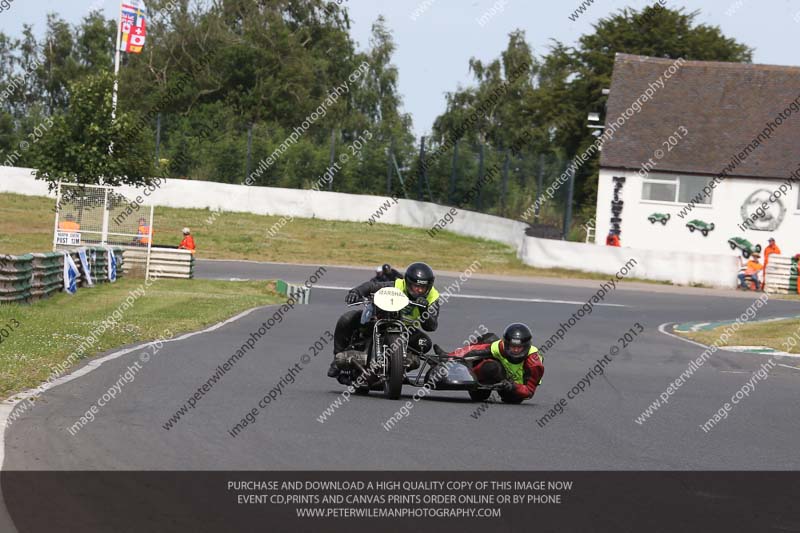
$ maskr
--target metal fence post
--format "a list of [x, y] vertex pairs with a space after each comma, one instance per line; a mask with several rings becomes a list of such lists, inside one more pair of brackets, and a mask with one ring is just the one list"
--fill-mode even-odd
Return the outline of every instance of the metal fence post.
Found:
[[106, 245], [108, 238], [109, 216], [110, 211], [109, 206], [109, 189], [105, 189], [104, 194], [104, 205], [102, 225], [101, 234], [101, 245]]
[[55, 211], [56, 209], [55, 217], [53, 239], [53, 252], [57, 251], [57, 240], [59, 223], [59, 219], [61, 204], [61, 181], [59, 181], [57, 187], [56, 202]]
[[387, 196], [392, 197], [392, 172], [393, 166], [392, 161], [394, 146], [394, 139], [392, 138], [390, 142], [390, 146], [387, 153], [387, 171], [386, 180]]
[[456, 184], [457, 176], [457, 168], [458, 152], [459, 140], [456, 140], [454, 147], [450, 180], [448, 192], [448, 204], [452, 205], [454, 201], [454, 196]]
[[483, 182], [484, 176], [485, 154], [485, 146], [482, 141], [480, 145], [479, 158], [479, 173], [477, 187], [477, 210], [482, 213], [483, 201]]
[[336, 131], [335, 128], [332, 128], [331, 135], [330, 160], [329, 168], [325, 173], [332, 172], [331, 178], [328, 183], [328, 190], [332, 192], [333, 180], [333, 174], [331, 169], [333, 169], [335, 160], [335, 142], [336, 140], [335, 135]]
[[503, 172], [501, 195], [501, 214], [505, 216], [506, 210], [506, 200], [508, 183], [510, 160], [510, 155], [508, 150], [505, 150], [505, 156]]
[[426, 173], [424, 164], [425, 160], [425, 136], [422, 136], [420, 140], [419, 169], [418, 179], [417, 184], [417, 200], [421, 202], [424, 198], [423, 191], [423, 181], [425, 178], [425, 173]]
[[151, 204], [150, 209], [149, 224], [148, 229], [149, 233], [146, 256], [146, 266], [145, 279], [148, 280], [150, 279], [150, 269], [151, 253], [151, 249], [153, 242], [153, 218], [154, 208]]
[[162, 115], [160, 111], [157, 115], [156, 135], [155, 158], [155, 163], [157, 168], [159, 166], [160, 154], [161, 129], [162, 121]]
[[562, 240], [567, 240], [572, 218], [572, 206], [574, 190], [575, 172], [574, 167], [570, 161], [568, 169], [569, 176], [567, 197], [566, 200], [564, 220], [564, 226]]
[[544, 154], [539, 154], [539, 164], [537, 182], [537, 186], [534, 217], [538, 218], [539, 215], [541, 198], [543, 186], [544, 174]]
[[247, 147], [246, 163], [244, 183], [246, 183], [250, 173], [251, 165], [252, 144], [253, 124], [252, 122], [248, 130]]

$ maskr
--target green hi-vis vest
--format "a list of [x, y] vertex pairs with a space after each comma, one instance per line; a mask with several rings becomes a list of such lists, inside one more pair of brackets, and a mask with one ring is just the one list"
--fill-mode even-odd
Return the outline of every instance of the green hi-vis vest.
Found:
[[[419, 319], [421, 315], [420, 307], [410, 305], [402, 311], [404, 320], [414, 321]], [[436, 301], [439, 297], [439, 293], [434, 286], [432, 287], [426, 297], [428, 305], [430, 305]], [[406, 295], [406, 284], [403, 278], [395, 280], [395, 288], [401, 290]]]
[[[499, 361], [505, 369], [507, 374], [515, 383], [522, 384], [524, 383], [524, 361], [520, 363], [515, 364], [508, 360], [500, 351], [499, 345], [502, 341], [498, 340], [491, 344], [491, 351], [493, 358]], [[539, 349], [532, 345], [528, 353], [529, 356], [537, 352]], [[541, 354], [540, 358], [543, 363], [543, 361]], [[541, 385], [541, 381], [540, 379], [539, 385]]]

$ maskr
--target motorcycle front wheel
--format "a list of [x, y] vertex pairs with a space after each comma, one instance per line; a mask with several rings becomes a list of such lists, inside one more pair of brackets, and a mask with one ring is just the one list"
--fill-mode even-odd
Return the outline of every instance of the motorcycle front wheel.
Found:
[[403, 354], [403, 345], [399, 335], [393, 334], [388, 334], [384, 337], [387, 348], [385, 356], [388, 359], [387, 372], [384, 383], [384, 393], [387, 398], [393, 400], [400, 399], [405, 372]]

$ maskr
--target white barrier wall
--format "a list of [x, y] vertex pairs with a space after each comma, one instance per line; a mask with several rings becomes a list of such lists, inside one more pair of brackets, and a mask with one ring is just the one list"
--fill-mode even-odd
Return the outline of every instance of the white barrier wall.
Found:
[[[638, 262], [628, 277], [666, 281], [686, 285], [697, 283], [718, 287], [735, 287], [739, 265], [737, 255], [714, 255], [684, 252], [678, 253], [662, 251], [610, 247], [526, 237], [524, 233], [527, 224], [509, 219], [467, 211], [460, 209], [446, 230], [462, 235], [498, 241], [513, 246], [525, 264], [541, 268], [563, 268], [614, 275], [631, 257]], [[379, 222], [429, 229], [451, 209], [437, 204], [400, 199], [396, 206], [391, 198], [307, 190], [260, 187], [188, 180], [170, 179], [148, 195], [145, 190], [122, 186], [117, 190], [132, 200], [141, 194], [145, 204], [178, 208], [209, 208], [213, 210], [331, 220], [366, 222], [384, 205], [385, 211]], [[42, 196], [48, 194], [46, 182], [34, 180], [29, 169], [0, 167], [0, 192]]]
[[[223, 211], [344, 221], [367, 222], [383, 205], [386, 209], [378, 222], [427, 229], [433, 227], [451, 209], [437, 204], [400, 199], [396, 206], [391, 198], [320, 191], [250, 186], [179, 179], [169, 179], [147, 196], [147, 190], [124, 186], [117, 188], [118, 192], [132, 200], [141, 195], [145, 204], [178, 208], [206, 208]], [[459, 209], [457, 214], [445, 229], [462, 235], [498, 241], [519, 248], [527, 225], [522, 222]], [[30, 169], [0, 167], [0, 191], [28, 195], [47, 195], [47, 183], [32, 178]]]
[[540, 268], [567, 268], [610, 275], [614, 275], [632, 259], [637, 262], [624, 277], [666, 281], [682, 285], [702, 284], [713, 287], [728, 288], [736, 288], [740, 260], [734, 255], [717, 255], [682, 252], [669, 252], [622, 247], [600, 246], [590, 244], [525, 237], [519, 255], [523, 263]]

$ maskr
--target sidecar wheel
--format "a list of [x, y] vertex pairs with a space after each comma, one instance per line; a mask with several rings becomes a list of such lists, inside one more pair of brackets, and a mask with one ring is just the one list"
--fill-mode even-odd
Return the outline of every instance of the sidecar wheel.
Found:
[[479, 402], [485, 402], [490, 398], [492, 390], [473, 390], [468, 392], [470, 397], [472, 401]]

